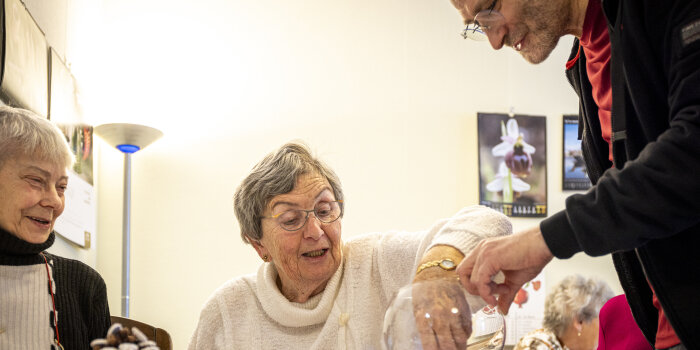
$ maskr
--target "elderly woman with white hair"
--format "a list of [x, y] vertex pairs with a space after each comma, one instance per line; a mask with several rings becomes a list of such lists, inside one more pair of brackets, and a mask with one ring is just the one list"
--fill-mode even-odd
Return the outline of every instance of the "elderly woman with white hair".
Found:
[[603, 281], [592, 279], [587, 279], [579, 275], [572, 275], [566, 277], [556, 285], [546, 298], [543, 324], [543, 328], [534, 331], [521, 338], [513, 350], [555, 350], [559, 349], [578, 350], [593, 350], [598, 348], [599, 312], [602, 307], [614, 294], [608, 285]]
[[0, 105], [0, 349], [46, 349], [50, 348], [89, 349], [90, 340], [105, 335], [110, 323], [105, 283], [98, 273], [83, 263], [54, 255], [45, 251], [53, 244], [55, 237], [52, 226], [64, 210], [65, 200], [64, 194], [68, 185], [67, 168], [72, 166], [74, 158], [61, 131], [47, 120], [39, 117], [28, 111]]
[[[203, 308], [197, 328], [188, 349], [380, 349], [382, 341], [382, 322], [392, 297], [403, 286], [415, 282], [437, 279], [456, 279], [454, 268], [473, 247], [484, 238], [509, 234], [512, 228], [506, 217], [488, 208], [476, 206], [464, 208], [451, 218], [439, 221], [423, 232], [394, 232], [366, 234], [343, 243], [341, 236], [341, 223], [344, 212], [344, 196], [338, 177], [327, 165], [312, 156], [305, 145], [290, 142], [263, 159], [242, 182], [235, 195], [234, 205], [243, 241], [252, 245], [263, 262], [255, 274], [232, 279], [217, 290]], [[465, 295], [457, 288], [413, 288], [414, 312], [419, 315], [432, 314], [431, 322], [418, 324], [425, 348], [463, 349], [471, 332], [470, 313], [458, 314], [446, 306]], [[467, 300], [474, 309], [484, 302], [475, 298]]]

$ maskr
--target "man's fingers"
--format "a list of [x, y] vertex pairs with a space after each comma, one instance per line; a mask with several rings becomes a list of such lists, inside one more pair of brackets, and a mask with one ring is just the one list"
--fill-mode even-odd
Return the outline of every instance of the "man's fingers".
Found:
[[490, 282], [492, 283], [479, 285], [479, 293], [478, 295], [489, 305], [496, 305], [497, 301], [496, 297], [492, 291], [492, 286], [493, 282]]
[[503, 315], [507, 315], [509, 311], [512, 300], [510, 301], [505, 301], [506, 299], [504, 298], [503, 300], [499, 300], [498, 304], [498, 308]]
[[507, 314], [512, 303], [519, 288], [516, 289], [511, 287], [508, 287], [503, 289], [498, 298], [498, 307], [505, 316]]
[[484, 260], [490, 260], [485, 258], [487, 251], [486, 247], [489, 240], [482, 240], [475, 248], [468, 257], [463, 260], [458, 267], [457, 270], [461, 283], [470, 294], [481, 296], [488, 304], [495, 305], [496, 300], [492, 295], [492, 285], [491, 277], [496, 274], [498, 270], [493, 271], [492, 266], [485, 265]]
[[461, 283], [469, 293], [474, 295], [478, 294], [476, 286], [471, 282], [471, 278], [473, 271], [475, 261], [479, 252], [479, 244], [471, 253], [469, 256], [462, 260], [462, 261], [458, 266], [456, 270], [459, 277]]
[[505, 295], [512, 292], [511, 291], [514, 289], [510, 286], [502, 283], [503, 284], [495, 284], [493, 289], [493, 293], [499, 295]]
[[494, 287], [494, 294], [498, 294], [498, 299], [497, 303], [491, 305], [497, 305], [502, 314], [507, 314], [510, 305], [514, 299], [518, 289], [515, 289], [511, 286], [504, 284], [496, 284]]
[[490, 265], [493, 260], [488, 261], [484, 261], [484, 254], [481, 254], [476, 261], [476, 264], [471, 276], [471, 282], [476, 288], [479, 296], [490, 305], [496, 305], [496, 299], [494, 295], [494, 291], [496, 284], [491, 278], [498, 273], [499, 270], [497, 266]]

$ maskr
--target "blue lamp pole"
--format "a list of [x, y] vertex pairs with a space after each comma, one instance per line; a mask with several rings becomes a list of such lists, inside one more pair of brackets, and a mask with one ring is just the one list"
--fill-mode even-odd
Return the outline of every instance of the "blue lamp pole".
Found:
[[130, 312], [129, 308], [130, 300], [130, 218], [131, 196], [131, 158], [132, 154], [144, 148], [163, 136], [162, 132], [156, 129], [142, 125], [121, 123], [115, 123], [111, 124], [105, 124], [95, 127], [94, 132], [112, 146], [116, 148], [124, 154], [124, 176], [123, 199], [123, 220], [122, 251], [122, 293], [121, 312], [123, 317], [129, 317]]

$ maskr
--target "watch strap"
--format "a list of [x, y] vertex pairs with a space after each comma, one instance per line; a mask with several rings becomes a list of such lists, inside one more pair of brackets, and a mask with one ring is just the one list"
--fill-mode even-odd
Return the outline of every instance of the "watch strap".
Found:
[[448, 271], [453, 270], [457, 267], [456, 266], [455, 262], [450, 259], [444, 259], [440, 260], [436, 260], [424, 263], [419, 266], [416, 271], [416, 275], [417, 275], [422, 271], [425, 269], [432, 267], [436, 267], [436, 266]]

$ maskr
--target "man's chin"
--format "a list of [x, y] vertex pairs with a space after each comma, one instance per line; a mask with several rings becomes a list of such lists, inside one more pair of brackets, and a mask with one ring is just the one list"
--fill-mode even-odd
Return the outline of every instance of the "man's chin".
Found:
[[543, 38], [539, 38], [526, 46], [523, 51], [519, 52], [525, 60], [532, 64], [538, 64], [546, 60], [554, 50], [559, 42], [558, 38], [554, 37], [545, 37]]
[[528, 62], [532, 64], [538, 64], [544, 61], [548, 58], [552, 51], [553, 50], [546, 50], [548, 51], [536, 52], [519, 52], [524, 59]]

